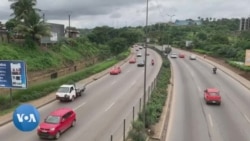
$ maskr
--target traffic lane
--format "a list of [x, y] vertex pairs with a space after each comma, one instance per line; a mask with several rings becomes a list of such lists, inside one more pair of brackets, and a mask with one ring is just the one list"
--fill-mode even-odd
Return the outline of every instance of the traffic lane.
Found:
[[[240, 85], [236, 86], [226, 85], [228, 84], [224, 83], [226, 78], [230, 77], [226, 75], [220, 78], [216, 77], [215, 75], [213, 79], [212, 80], [210, 75], [204, 75], [204, 71], [208, 70], [206, 66], [205, 65], [205, 69], [201, 69], [201, 65], [197, 65], [198, 70], [193, 64], [193, 67], [191, 67], [196, 69], [196, 75], [197, 73], [199, 77], [201, 80], [201, 76], [203, 76], [204, 85], [200, 87], [205, 87], [206, 85], [211, 86], [218, 87], [221, 91], [222, 101], [222, 105], [218, 107], [219, 106], [206, 105], [204, 101], [204, 106], [206, 110], [208, 115], [210, 115], [210, 119], [209, 119], [212, 124], [212, 128], [218, 132], [212, 132], [215, 134], [212, 136], [218, 140], [232, 141], [235, 140], [249, 140], [250, 136], [246, 133], [250, 131], [248, 124], [248, 120], [246, 120], [246, 116], [240, 112], [243, 110], [239, 107], [235, 105], [233, 101], [236, 99], [231, 99], [231, 95], [233, 96], [231, 92], [237, 90], [234, 88], [238, 87], [240, 88], [238, 92], [239, 93], [241, 93], [244, 88], [244, 87]], [[227, 83], [233, 82], [236, 80], [230, 79], [232, 80]], [[228, 90], [227, 92], [224, 90]]]
[[[219, 70], [218, 70], [216, 75], [215, 75], [211, 73], [210, 75], [211, 77], [209, 78], [213, 78], [214, 82], [218, 88], [222, 91], [222, 94], [225, 93], [224, 96], [228, 97], [233, 105], [234, 103], [235, 105], [235, 106], [239, 107], [239, 109], [246, 117], [247, 118], [250, 116], [249, 113], [248, 107], [250, 106], [250, 97], [249, 93], [250, 91], [239, 83], [240, 82], [236, 81], [231, 77], [224, 73]], [[206, 71], [208, 72], [212, 70], [211, 67], [211, 65], [207, 65], [202, 63], [196, 62], [199, 63], [197, 67], [202, 67], [206, 68], [202, 72]]]
[[[90, 121], [94, 123], [93, 124], [89, 124], [84, 126], [84, 130], [83, 128], [76, 134], [74, 134], [74, 137], [64, 138], [66, 140], [73, 139], [78, 140], [82, 138], [83, 136], [87, 140], [106, 140], [103, 138], [109, 139], [112, 134], [115, 136], [114, 133], [117, 131], [114, 131], [120, 127], [117, 126], [122, 126], [122, 124], [124, 117], [126, 117], [127, 113], [129, 113], [133, 110], [131, 106], [138, 102], [143, 93], [143, 82], [142, 80], [140, 84], [140, 81], [136, 81], [138, 82], [130, 85], [130, 88], [126, 89], [124, 92], [120, 93], [123, 96], [116, 100], [116, 102], [111, 104], [105, 111], [107, 111], [102, 114], [104, 115], [97, 116], [99, 117], [92, 121]], [[141, 80], [143, 79], [143, 76], [138, 75], [136, 76], [141, 78], [132, 77], [134, 78], [132, 79]], [[152, 74], [157, 71], [155, 71], [151, 69], [152, 70], [147, 72], [153, 76]], [[152, 80], [154, 79], [150, 78], [148, 80]], [[153, 74], [156, 76], [157, 73]], [[85, 113], [84, 111], [83, 114]], [[84, 123], [79, 123], [82, 124]]]
[[[105, 76], [97, 81], [93, 82], [92, 84], [88, 86], [87, 85], [87, 89], [85, 93], [82, 97], [77, 98], [74, 102], [60, 102], [56, 101], [49, 104], [40, 109], [39, 109], [41, 116], [41, 120], [42, 120], [51, 112], [52, 108], [53, 110], [62, 107], [69, 107], [73, 108], [83, 104], [87, 101], [88, 101], [89, 97], [91, 97], [92, 96], [88, 94], [88, 90], [91, 90], [91, 85], [95, 85], [93, 86], [96, 87], [92, 89], [94, 89], [98, 88], [103, 90], [108, 89], [109, 89], [111, 82], [112, 84], [114, 80], [113, 76], [105, 75], [107, 76]], [[16, 138], [17, 138], [23, 135], [23, 134], [16, 129], [11, 122], [5, 126], [0, 127], [0, 129], [2, 132], [0, 133], [0, 137], [4, 137], [7, 141], [9, 137], [11, 141], [13, 137]], [[125, 65], [124, 70], [125, 72], [131, 70], [129, 69], [133, 69], [135, 70], [137, 69], [129, 65]], [[132, 74], [135, 74], [135, 72], [132, 72]], [[92, 95], [95, 97], [97, 96]], [[140, 72], [137, 73], [140, 74]], [[15, 136], [12, 135], [14, 134]], [[96, 85], [98, 86], [95, 86]], [[100, 93], [101, 95], [101, 92]], [[34, 132], [35, 134], [35, 131]]]
[[[218, 69], [217, 74], [215, 75], [211, 74], [214, 76], [214, 80], [215, 82], [222, 91], [224, 91], [224, 92], [228, 98], [230, 98], [232, 103], [233, 103], [239, 107], [240, 107], [241, 111], [247, 116], [245, 117], [250, 117], [248, 108], [250, 105], [250, 97], [249, 93], [250, 91], [239, 83], [239, 82], [234, 80], [233, 78], [222, 72]], [[212, 65], [206, 65], [204, 67], [209, 67]], [[200, 64], [203, 65], [205, 64]], [[210, 68], [206, 68], [208, 69]]]
[[[66, 136], [60, 140], [69, 140], [71, 139], [78, 140], [83, 138], [87, 140], [106, 140], [103, 138], [109, 139], [110, 135], [114, 134], [115, 130], [119, 127], [116, 126], [121, 126], [123, 121], [123, 118], [126, 117], [126, 113], [127, 113], [131, 112], [133, 103], [138, 103], [139, 98], [143, 91], [142, 89], [143, 87], [143, 83], [139, 83], [132, 84], [131, 83], [130, 88], [124, 89], [124, 91], [120, 91], [115, 94], [123, 95], [116, 100], [117, 101], [112, 103], [106, 108], [105, 112], [103, 112], [98, 116], [94, 116], [98, 118], [93, 118], [84, 123], [85, 120], [78, 121], [78, 124], [83, 125], [81, 128], [76, 131], [71, 131], [74, 132], [74, 137], [70, 136]], [[78, 112], [78, 115], [83, 115], [87, 112], [81, 108]], [[139, 80], [143, 79], [143, 76], [139, 75], [138, 75], [133, 79]], [[147, 72], [150, 72], [147, 74], [153, 74], [152, 70]], [[86, 106], [82, 107], [88, 109], [90, 109]], [[140, 77], [141, 78], [136, 78], [136, 77]]]
[[[41, 119], [44, 119], [51, 111], [51, 109], [56, 109], [60, 107], [67, 107], [76, 108], [80, 106], [82, 106], [92, 99], [94, 98], [96, 101], [99, 100], [101, 101], [97, 103], [99, 103], [100, 104], [105, 102], [105, 96], [102, 96], [103, 93], [112, 93], [110, 92], [106, 92], [111, 90], [109, 81], [113, 81], [114, 78], [111, 78], [112, 76], [109, 77], [105, 77], [101, 80], [99, 81], [105, 81], [103, 82], [102, 82], [103, 86], [101, 88], [100, 86], [96, 87], [94, 84], [89, 86], [88, 87], [85, 95], [84, 96], [77, 99], [73, 102], [68, 102], [70, 103], [56, 101], [50, 104], [45, 106], [40, 109], [39, 110], [41, 114]], [[20, 132], [10, 123], [8, 127], [7, 125], [7, 129], [3, 129], [3, 132], [0, 133], [1, 134], [0, 137], [5, 139], [7, 140], [11, 140], [19, 138], [22, 136], [26, 139], [24, 140], [29, 140], [29, 136], [23, 136], [24, 134]], [[32, 137], [36, 137], [37, 139], [36, 133], [34, 130], [33, 134], [34, 135], [28, 134], [31, 135], [31, 140], [35, 138]], [[131, 73], [136, 75], [136, 73], [137, 72], [139, 76], [140, 74], [140, 73], [135, 67], [136, 72], [134, 72]], [[92, 89], [95, 91], [92, 94], [91, 92]], [[96, 111], [98, 113], [97, 109], [101, 110], [101, 108], [97, 108]], [[106, 80], [108, 82], [104, 83]], [[13, 133], [14, 131], [14, 135], [13, 137]], [[93, 86], [95, 87], [92, 88], [92, 86]], [[126, 81], [124, 82], [129, 82], [127, 81]], [[88, 92], [89, 90], [90, 92], [90, 93]], [[102, 106], [100, 107], [105, 107], [103, 106]]]
[[174, 73], [174, 91], [170, 118], [167, 136], [166, 141], [178, 140], [193, 141], [209, 141], [210, 139], [209, 135], [209, 131], [207, 123], [207, 120], [205, 116], [203, 106], [202, 108], [199, 95], [200, 91], [196, 86], [197, 82], [194, 78], [193, 71], [188, 68], [183, 60], [177, 59], [170, 59], [173, 67]]
[[[70, 105], [73, 107], [73, 105], [75, 105], [76, 103], [67, 103], [67, 107], [69, 107], [69, 105]], [[62, 107], [61, 103], [62, 104], [61, 102], [60, 105], [52, 106], [53, 107]], [[50, 110], [44, 110], [48, 113], [44, 114], [41, 115], [48, 115], [48, 114]], [[16, 137], [20, 137], [20, 134], [18, 134], [19, 132], [16, 134], [14, 134], [18, 136]], [[78, 104], [80, 104], [80, 106], [86, 103], [83, 102]], [[47, 109], [55, 109], [50, 107], [50, 106], [46, 106], [50, 108]], [[55, 103], [51, 103], [54, 104], [59, 104], [57, 103], [53, 102]], [[8, 132], [12, 134], [14, 133], [12, 132]], [[42, 108], [45, 109], [46, 109], [46, 107]], [[5, 130], [3, 131], [7, 131], [9, 130]], [[1, 137], [3, 137], [2, 134]], [[5, 139], [7, 140], [6, 137]], [[64, 104], [63, 106], [65, 106]], [[43, 113], [42, 111], [41, 113]], [[14, 126], [10, 126], [12, 127]], [[12, 140], [11, 138], [10, 140]], [[89, 87], [88, 88], [89, 90]], [[86, 99], [86, 98], [85, 97], [85, 99]], [[74, 104], [72, 105], [71, 104]], [[15, 130], [16, 129], [14, 129], [14, 130]], [[10, 136], [9, 135], [9, 137], [10, 137]], [[12, 137], [13, 137], [13, 136], [12, 135]], [[13, 129], [13, 128], [12, 128], [12, 129]]]

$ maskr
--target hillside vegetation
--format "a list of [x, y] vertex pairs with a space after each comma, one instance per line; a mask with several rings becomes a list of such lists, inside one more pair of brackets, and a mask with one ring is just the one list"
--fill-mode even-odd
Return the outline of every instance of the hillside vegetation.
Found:
[[[239, 31], [239, 27], [240, 21], [239, 19], [224, 19], [226, 18], [216, 20], [211, 18], [202, 19], [202, 25], [177, 26], [160, 24], [152, 25], [151, 29], [150, 36], [158, 41], [157, 43], [162, 44], [169, 44], [181, 48], [195, 50], [201, 53], [205, 53], [211, 55], [215, 57], [219, 57], [239, 61], [244, 61], [245, 57], [245, 50], [250, 48], [250, 31]], [[187, 41], [193, 41], [192, 45], [186, 48], [185, 42]]]

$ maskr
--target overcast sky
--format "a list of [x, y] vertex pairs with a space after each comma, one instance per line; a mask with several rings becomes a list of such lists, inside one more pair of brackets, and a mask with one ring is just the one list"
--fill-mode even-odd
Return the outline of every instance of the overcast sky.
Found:
[[[145, 25], [146, 23], [146, 4], [147, 0], [37, 0], [37, 8], [41, 9], [44, 14], [45, 12], [45, 18], [48, 22], [65, 24], [63, 25], [68, 26], [68, 15], [71, 14], [71, 26], [74, 26], [78, 28], [93, 28], [93, 27], [106, 25], [114, 27]], [[177, 19], [181, 20], [190, 18], [193, 19], [197, 19], [198, 17], [227, 18], [237, 18], [246, 17], [250, 16], [250, 0], [149, 0], [149, 18], [148, 20], [149, 24], [152, 24], [160, 22], [166, 22], [170, 21], [172, 16], [172, 21], [175, 21]], [[9, 19], [12, 12], [9, 7], [11, 3], [7, 0], [1, 0], [0, 7], [0, 21], [4, 22]]]

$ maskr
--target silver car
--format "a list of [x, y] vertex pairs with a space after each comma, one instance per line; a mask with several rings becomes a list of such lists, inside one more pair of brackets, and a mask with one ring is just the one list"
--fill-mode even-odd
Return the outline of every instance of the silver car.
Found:
[[196, 55], [192, 54], [189, 56], [190, 61], [191, 60], [196, 60]]
[[177, 53], [171, 53], [170, 56], [172, 58], [177, 58], [178, 57]]
[[144, 67], [145, 65], [145, 64], [144, 60], [139, 60], [137, 66], [140, 67]]

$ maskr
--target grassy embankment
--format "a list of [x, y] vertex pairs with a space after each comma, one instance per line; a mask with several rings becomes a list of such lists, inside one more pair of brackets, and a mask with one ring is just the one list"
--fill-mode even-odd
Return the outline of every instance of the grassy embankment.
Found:
[[[71, 64], [75, 62], [80, 60], [87, 59], [90, 57], [99, 55], [100, 50], [98, 48], [87, 43], [88, 44], [79, 44], [79, 46], [71, 47], [67, 45], [55, 46], [54, 48], [43, 50], [39, 48], [35, 48], [31, 49], [23, 47], [18, 47], [14, 45], [0, 45], [0, 55], [1, 53], [0, 60], [23, 60], [26, 62], [28, 71], [34, 71], [54, 68], [55, 69], [59, 68], [70, 63]], [[21, 103], [28, 102], [28, 101], [40, 98], [56, 90], [61, 84], [68, 83], [73, 83], [106, 69], [115, 64], [119, 61], [127, 57], [131, 53], [128, 51], [125, 52], [115, 57], [111, 57], [107, 59], [103, 59], [100, 63], [90, 65], [90, 66], [84, 69], [68, 75], [66, 76], [33, 85], [24, 90], [18, 90], [13, 93], [13, 100], [11, 105], [10, 102], [10, 98], [9, 94], [4, 95], [0, 96], [0, 115], [10, 111]]]

